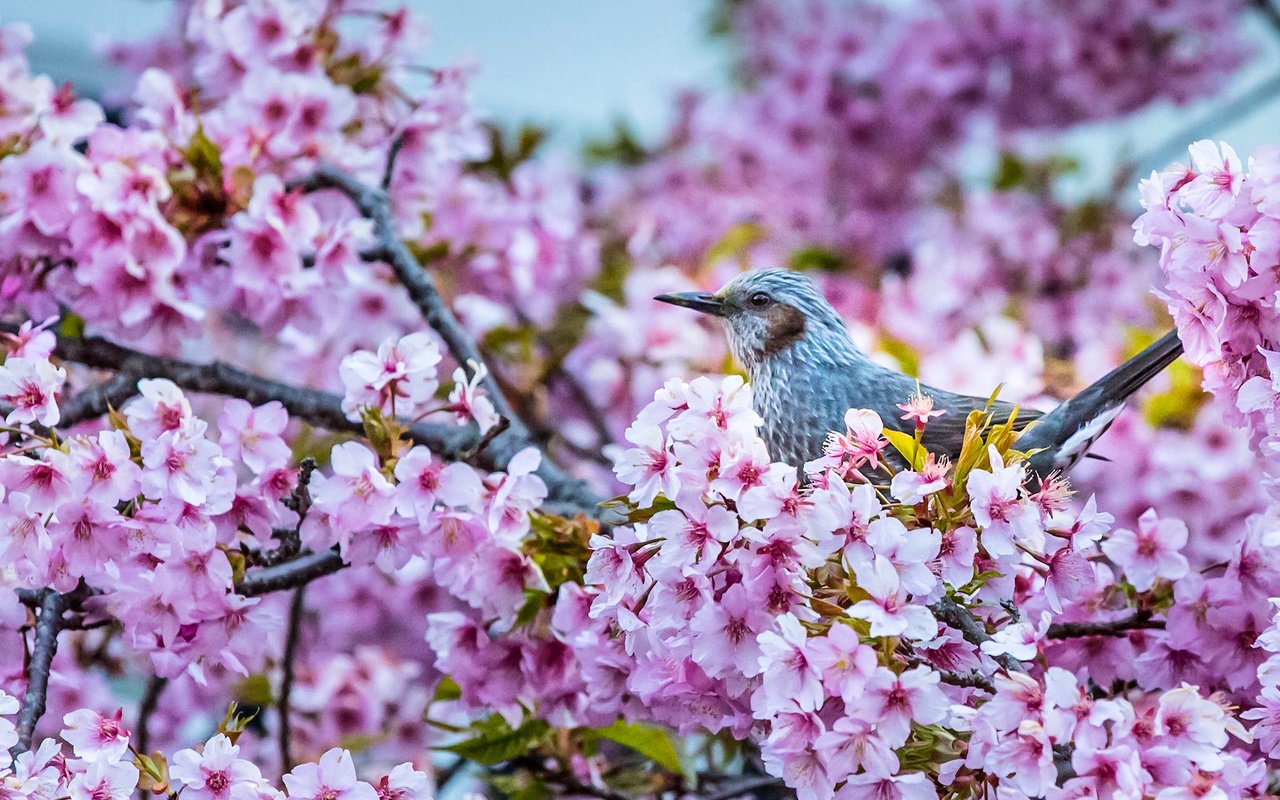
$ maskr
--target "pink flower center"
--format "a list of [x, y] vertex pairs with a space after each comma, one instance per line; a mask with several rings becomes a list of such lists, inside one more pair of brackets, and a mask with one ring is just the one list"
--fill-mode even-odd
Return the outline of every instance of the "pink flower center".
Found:
[[205, 783], [207, 788], [216, 794], [223, 794], [230, 785], [230, 780], [225, 769], [219, 771], [207, 773], [205, 777]]
[[38, 384], [29, 383], [24, 385], [22, 390], [17, 399], [19, 406], [26, 408], [35, 408], [43, 405], [46, 401], [46, 395], [43, 390]]

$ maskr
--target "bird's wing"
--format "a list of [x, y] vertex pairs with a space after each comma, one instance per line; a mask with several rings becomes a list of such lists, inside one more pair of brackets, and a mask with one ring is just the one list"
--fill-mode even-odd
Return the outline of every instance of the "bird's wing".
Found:
[[[938, 455], [945, 455], [954, 459], [958, 456], [963, 442], [966, 420], [970, 412], [987, 408], [989, 398], [983, 398], [945, 393], [940, 393], [941, 397], [935, 397], [936, 407], [947, 409], [947, 414], [932, 419], [927, 423], [922, 441], [927, 450]], [[1015, 408], [1014, 404], [997, 400], [989, 407], [995, 425], [1006, 423]], [[1023, 407], [1017, 407], [1017, 416], [1014, 422], [1015, 430], [1021, 431], [1032, 422], [1042, 416], [1043, 412]]]

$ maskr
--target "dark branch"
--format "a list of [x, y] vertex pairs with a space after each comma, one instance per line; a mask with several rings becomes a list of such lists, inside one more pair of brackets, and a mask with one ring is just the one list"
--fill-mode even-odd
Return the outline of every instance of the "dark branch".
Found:
[[482, 381], [498, 413], [512, 420], [514, 434], [524, 434], [523, 426], [515, 416], [471, 337], [461, 326], [425, 271], [396, 232], [390, 201], [385, 191], [368, 185], [348, 174], [332, 167], [322, 166], [311, 176], [300, 184], [305, 190], [335, 189], [347, 196], [356, 206], [362, 215], [373, 223], [377, 249], [395, 273], [428, 325], [438, 333], [458, 364], [465, 365], [469, 362], [485, 366], [488, 373]]
[[1078, 637], [1097, 636], [1119, 637], [1127, 635], [1129, 631], [1148, 629], [1164, 629], [1165, 621], [1152, 619], [1152, 612], [1145, 610], [1138, 610], [1128, 616], [1108, 622], [1074, 622], [1056, 623], [1049, 626], [1045, 637], [1058, 640]]
[[[77, 338], [59, 337], [55, 353], [61, 358], [93, 367], [126, 373], [133, 378], [168, 378], [185, 390], [241, 398], [255, 405], [277, 400], [294, 417], [330, 430], [363, 434], [362, 424], [347, 418], [339, 396], [333, 393], [279, 382], [218, 362], [198, 364], [178, 359], [142, 353], [97, 337]], [[417, 424], [407, 427], [409, 438], [447, 459], [456, 460], [479, 440], [473, 426]], [[569, 475], [544, 458], [538, 470], [552, 498], [576, 505], [581, 512], [593, 517], [599, 516], [598, 497], [581, 481]], [[486, 448], [481, 463], [488, 468], [503, 469], [512, 456], [529, 444], [528, 439], [508, 432]]]
[[[959, 630], [966, 640], [977, 646], [992, 639], [974, 617], [970, 611], [948, 597], [944, 597], [929, 607], [936, 618]], [[1020, 662], [1007, 654], [994, 657], [997, 662], [1010, 672], [1025, 672], [1026, 670]]]
[[35, 728], [46, 707], [48, 686], [53, 658], [56, 653], [65, 599], [62, 594], [52, 589], [45, 589], [40, 592], [39, 615], [36, 623], [34, 644], [27, 670], [27, 688], [17, 721], [18, 742], [9, 750], [14, 757], [30, 749]]
[[472, 463], [482, 454], [493, 441], [510, 427], [510, 420], [504, 416], [500, 416], [495, 424], [485, 432], [479, 441], [460, 456], [459, 460]]
[[785, 786], [784, 782], [779, 778], [768, 776], [755, 776], [746, 778], [716, 792], [705, 796], [705, 800], [733, 800], [744, 795], [767, 789], [779, 789]]
[[302, 616], [305, 609], [305, 584], [294, 590], [290, 611], [286, 642], [283, 656], [281, 685], [277, 707], [279, 719], [279, 744], [282, 772], [290, 771], [295, 764], [292, 758], [291, 747], [290, 699], [295, 676], [295, 665], [300, 637]]
[[135, 733], [137, 750], [144, 755], [148, 753], [150, 734], [150, 721], [158, 707], [160, 698], [168, 683], [168, 679], [152, 673], [148, 681], [143, 698], [140, 702], [138, 720]]
[[1212, 136], [1225, 124], [1235, 124], [1247, 116], [1266, 107], [1267, 103], [1280, 95], [1280, 72], [1266, 78], [1235, 99], [1219, 107], [1204, 117], [1177, 131], [1146, 152], [1135, 158], [1119, 171], [1126, 181], [1137, 170], [1164, 168], [1172, 161], [1185, 156], [1187, 146], [1192, 142]]
[[1271, 0], [1252, 0], [1252, 4], [1276, 31], [1280, 33], [1280, 12]]
[[114, 408], [118, 408], [137, 393], [137, 378], [127, 374], [117, 374], [96, 385], [81, 390], [60, 407], [61, 415], [58, 425], [59, 429], [67, 429], [82, 422], [102, 416]]
[[235, 586], [235, 592], [247, 597], [258, 596], [301, 586], [311, 581], [339, 571], [347, 566], [336, 549], [320, 553], [309, 553], [289, 562], [261, 569], [246, 577]]

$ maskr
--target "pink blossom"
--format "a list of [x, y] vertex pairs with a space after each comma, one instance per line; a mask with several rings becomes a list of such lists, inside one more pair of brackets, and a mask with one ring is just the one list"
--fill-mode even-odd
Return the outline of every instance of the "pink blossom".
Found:
[[480, 433], [484, 434], [498, 424], [500, 417], [482, 384], [488, 374], [486, 366], [469, 360], [468, 365], [472, 376], [468, 380], [463, 369], [459, 366], [452, 375], [454, 386], [448, 397], [449, 405], [460, 425], [475, 419]]
[[991, 470], [976, 469], [970, 472], [966, 486], [970, 496], [973, 515], [982, 530], [982, 544], [994, 556], [1011, 555], [1014, 551], [1014, 544], [1022, 542], [1039, 530], [1038, 511], [1022, 498], [1022, 486], [1027, 476], [1025, 463], [1017, 463], [1006, 466], [1001, 455], [993, 447], [989, 449]]
[[378, 800], [378, 795], [374, 788], [367, 783], [357, 780], [355, 768], [350, 753], [346, 750], [334, 748], [325, 752], [317, 763], [300, 764], [282, 777], [290, 797], [299, 800]]
[[1157, 578], [1176, 580], [1188, 572], [1188, 560], [1179, 552], [1186, 545], [1188, 533], [1185, 523], [1175, 519], [1160, 520], [1154, 509], [1148, 509], [1139, 519], [1138, 532], [1122, 529], [1114, 530], [1101, 546], [1104, 554], [1122, 568], [1127, 579], [1140, 591], [1148, 590]]
[[693, 635], [692, 655], [695, 661], [712, 677], [724, 675], [731, 669], [748, 676], [758, 675], [760, 671], [759, 663], [762, 651], [756, 637], [771, 625], [774, 620], [761, 607], [758, 600], [749, 596], [741, 583], [730, 586], [717, 601], [704, 605], [691, 621], [690, 628]]
[[183, 392], [169, 379], [143, 379], [138, 381], [139, 397], [126, 404], [123, 411], [133, 434], [143, 440], [155, 439], [164, 433], [177, 430], [192, 417], [192, 409]]
[[869, 622], [871, 636], [905, 636], [916, 639], [929, 639], [937, 634], [937, 622], [927, 608], [909, 602], [901, 585], [898, 573], [890, 560], [883, 556], [876, 556], [867, 569], [859, 572], [859, 586], [870, 595], [870, 599], [860, 600], [848, 610], [849, 615]]
[[1211, 140], [1198, 140], [1189, 146], [1192, 164], [1198, 174], [1188, 185], [1181, 189], [1181, 194], [1196, 213], [1215, 218], [1224, 217], [1233, 208], [1244, 178], [1244, 171], [1240, 160], [1230, 145], [1220, 141], [1216, 147]]
[[256, 800], [259, 796], [261, 773], [255, 764], [239, 757], [240, 748], [222, 734], [217, 734], [204, 745], [202, 752], [186, 748], [173, 754], [169, 770], [171, 777], [183, 787], [183, 796], [200, 800]]
[[398, 459], [394, 471], [396, 479], [396, 507], [399, 514], [409, 518], [425, 518], [432, 512], [438, 502], [450, 507], [478, 510], [482, 503], [483, 486], [480, 477], [472, 467], [462, 463], [443, 463], [435, 460], [426, 447], [416, 445]]
[[614, 471], [620, 481], [634, 488], [628, 495], [629, 500], [641, 507], [649, 507], [660, 493], [672, 498], [680, 488], [675, 470], [676, 462], [667, 448], [663, 435], [656, 426], [637, 423], [628, 428], [625, 434], [627, 441], [637, 445], [624, 451], [615, 463]]
[[65, 727], [60, 736], [70, 744], [78, 757], [91, 762], [101, 761], [118, 762], [128, 750], [130, 733], [122, 724], [122, 712], [119, 708], [112, 716], [104, 716], [86, 708], [66, 714], [63, 720]]
[[89, 763], [84, 772], [77, 775], [71, 780], [69, 791], [69, 800], [129, 800], [138, 783], [139, 770], [131, 763], [99, 758]]
[[778, 709], [794, 707], [804, 711], [816, 711], [821, 707], [824, 697], [821, 675], [807, 647], [807, 635], [799, 620], [788, 612], [777, 619], [777, 629], [761, 633], [757, 640], [760, 650], [759, 671], [762, 675], [762, 702], [756, 713], [771, 713]]
[[368, 526], [387, 523], [396, 504], [396, 490], [379, 469], [375, 454], [367, 447], [357, 442], [347, 442], [334, 446], [331, 454], [332, 476], [315, 474], [310, 485], [314, 508], [330, 515], [340, 534], [344, 536]]
[[897, 675], [883, 667], [878, 667], [868, 681], [864, 693], [850, 706], [853, 713], [875, 724], [890, 746], [896, 748], [906, 741], [912, 722], [928, 725], [940, 722], [948, 717], [950, 703], [939, 688], [940, 675], [929, 667], [919, 666]]
[[288, 416], [280, 402], [273, 401], [255, 408], [245, 401], [232, 398], [225, 403], [218, 421], [219, 441], [225, 455], [230, 458], [238, 458], [255, 474], [284, 466], [290, 461], [291, 450], [281, 437], [288, 423]]
[[856, 633], [850, 625], [834, 624], [825, 636], [811, 639], [808, 644], [809, 659], [818, 671], [828, 693], [841, 697], [846, 704], [852, 703], [861, 693], [876, 664], [875, 650], [860, 642]]
[[438, 385], [436, 369], [441, 360], [441, 355], [432, 334], [421, 332], [382, 342], [376, 354], [368, 351], [358, 351], [343, 359], [340, 372], [345, 389], [343, 409], [351, 420], [360, 420], [359, 411], [364, 408], [376, 408], [386, 415], [414, 416], [433, 396]]
[[27, 424], [38, 424], [48, 428], [56, 425], [61, 417], [56, 398], [66, 379], [66, 371], [59, 367], [55, 367], [46, 359], [32, 360], [20, 357], [10, 357], [0, 365], [0, 399], [13, 408], [5, 418], [8, 425]]

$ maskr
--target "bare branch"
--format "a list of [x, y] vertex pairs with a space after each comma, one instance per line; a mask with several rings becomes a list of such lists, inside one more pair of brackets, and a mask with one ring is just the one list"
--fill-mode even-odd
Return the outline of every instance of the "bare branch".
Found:
[[1045, 638], [1058, 640], [1079, 637], [1100, 636], [1123, 637], [1133, 630], [1154, 629], [1164, 629], [1165, 621], [1152, 619], [1152, 612], [1147, 610], [1138, 610], [1125, 617], [1108, 622], [1069, 622], [1050, 624]]
[[460, 456], [459, 460], [469, 463], [473, 463], [495, 439], [510, 428], [510, 420], [504, 416], [500, 416], [495, 424], [487, 430], [479, 441]]
[[144, 754], [148, 754], [150, 734], [150, 721], [158, 707], [160, 698], [168, 684], [168, 679], [153, 673], [148, 681], [143, 698], [140, 703], [138, 719], [135, 732], [137, 750]]
[[404, 286], [425, 320], [440, 336], [458, 364], [465, 365], [470, 362], [485, 366], [488, 374], [482, 382], [499, 414], [512, 420], [513, 434], [526, 437], [524, 427], [516, 417], [471, 337], [461, 326], [425, 271], [396, 232], [389, 198], [385, 191], [366, 184], [336, 168], [321, 166], [315, 173], [300, 184], [307, 191], [331, 188], [343, 193], [354, 203], [362, 215], [373, 223], [377, 249]]
[[58, 425], [59, 429], [66, 429], [85, 421], [99, 417], [107, 413], [111, 408], [118, 408], [137, 393], [137, 378], [127, 374], [117, 374], [96, 385], [81, 390], [60, 407], [61, 415]]
[[780, 789], [786, 787], [782, 779], [767, 775], [748, 777], [714, 793], [706, 795], [705, 800], [730, 800], [765, 789]]
[[1251, 114], [1265, 108], [1269, 102], [1280, 96], [1280, 73], [1275, 73], [1262, 80], [1235, 99], [1224, 104], [1204, 117], [1177, 131], [1146, 152], [1134, 158], [1120, 169], [1120, 174], [1127, 181], [1136, 170], [1160, 169], [1179, 157], [1185, 157], [1188, 144], [1201, 139], [1213, 136], [1223, 125], [1234, 124]]
[[44, 589], [40, 591], [39, 614], [35, 629], [35, 640], [27, 670], [27, 688], [17, 720], [18, 741], [9, 749], [14, 758], [30, 749], [35, 727], [46, 708], [48, 686], [53, 658], [56, 653], [65, 599], [62, 594], [52, 589]]
[[[980, 647], [982, 643], [992, 639], [968, 610], [949, 597], [943, 597], [929, 607], [935, 617], [960, 631], [964, 638], [971, 643]], [[1011, 672], [1027, 672], [1022, 664], [1011, 656], [1004, 654], [994, 657], [996, 661], [1007, 670]]]
[[[167, 378], [188, 391], [242, 398], [255, 405], [279, 401], [292, 416], [331, 430], [363, 434], [362, 424], [346, 418], [340, 397], [333, 393], [279, 382], [218, 362], [199, 364], [174, 358], [145, 354], [97, 337], [75, 338], [59, 337], [55, 352], [61, 359], [125, 373], [135, 378]], [[472, 426], [416, 424], [407, 427], [409, 438], [447, 459], [456, 460], [480, 438]], [[600, 516], [599, 499], [584, 482], [569, 475], [544, 457], [537, 472], [547, 485], [551, 498], [576, 505], [584, 513], [593, 517]], [[503, 469], [514, 455], [530, 443], [525, 433], [515, 436], [510, 431], [485, 449], [481, 463], [488, 468]], [[12, 326], [0, 326], [0, 330], [17, 330]]]
[[282, 772], [287, 772], [295, 766], [291, 752], [290, 698], [295, 676], [295, 665], [300, 634], [302, 616], [305, 609], [305, 584], [295, 589], [290, 609], [289, 621], [282, 666], [283, 671], [277, 707], [279, 719], [279, 744]]
[[301, 586], [313, 580], [339, 571], [347, 566], [336, 549], [320, 553], [310, 553], [279, 565], [264, 568], [246, 577], [235, 586], [235, 592], [247, 597], [258, 596]]

